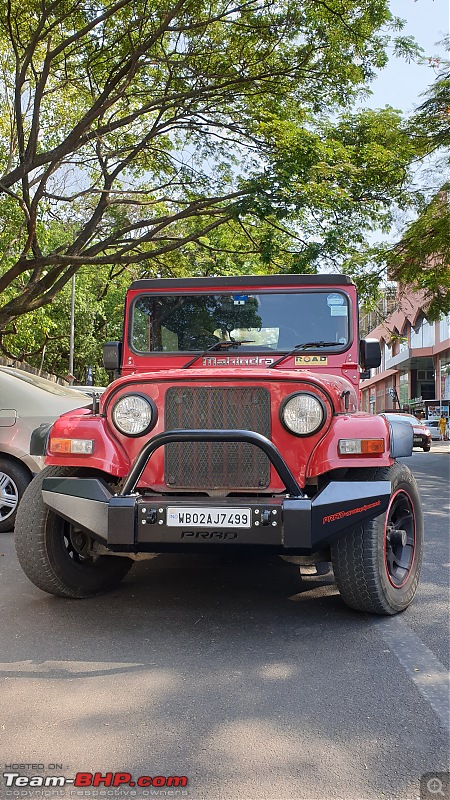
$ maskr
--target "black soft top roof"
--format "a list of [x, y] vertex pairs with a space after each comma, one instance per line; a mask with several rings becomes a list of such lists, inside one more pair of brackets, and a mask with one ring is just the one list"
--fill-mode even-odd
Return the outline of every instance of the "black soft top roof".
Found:
[[166, 278], [156, 278], [133, 281], [129, 289], [156, 290], [194, 288], [213, 288], [218, 287], [231, 289], [242, 286], [263, 287], [273, 286], [277, 287], [290, 286], [345, 286], [354, 284], [349, 276], [341, 274], [319, 274], [315, 275], [309, 274], [278, 274], [280, 275], [260, 276], [243, 275], [222, 277]]

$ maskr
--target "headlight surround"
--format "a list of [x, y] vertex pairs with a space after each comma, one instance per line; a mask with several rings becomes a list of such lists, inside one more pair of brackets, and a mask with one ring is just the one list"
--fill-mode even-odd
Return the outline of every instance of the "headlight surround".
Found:
[[115, 404], [112, 410], [112, 419], [114, 424], [120, 433], [131, 437], [140, 436], [152, 429], [156, 423], [157, 413], [156, 407], [153, 401], [144, 395], [138, 394], [130, 394], [121, 397]]
[[309, 436], [319, 431], [325, 423], [326, 417], [326, 409], [324, 403], [317, 395], [307, 392], [301, 392], [289, 396], [284, 400], [280, 408], [280, 418], [283, 425], [290, 433], [300, 437]]

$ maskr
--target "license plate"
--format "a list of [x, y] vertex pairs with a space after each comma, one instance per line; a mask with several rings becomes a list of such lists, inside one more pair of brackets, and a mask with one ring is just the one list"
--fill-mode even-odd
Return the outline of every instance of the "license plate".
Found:
[[215, 527], [228, 528], [251, 528], [251, 509], [247, 508], [231, 508], [199, 507], [167, 507], [166, 525], [170, 527], [205, 528]]

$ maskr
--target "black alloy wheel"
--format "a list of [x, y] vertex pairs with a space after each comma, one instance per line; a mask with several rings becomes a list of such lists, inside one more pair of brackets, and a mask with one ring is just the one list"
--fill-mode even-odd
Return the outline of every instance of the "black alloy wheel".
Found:
[[416, 543], [416, 525], [412, 500], [405, 489], [399, 489], [392, 495], [386, 516], [385, 531], [385, 562], [388, 579], [392, 586], [399, 588], [405, 585], [411, 572], [415, 557]]

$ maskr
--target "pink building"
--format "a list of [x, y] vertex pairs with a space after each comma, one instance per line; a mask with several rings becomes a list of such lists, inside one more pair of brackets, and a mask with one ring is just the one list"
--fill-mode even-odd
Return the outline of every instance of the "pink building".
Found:
[[398, 288], [396, 293], [384, 300], [387, 316], [381, 323], [369, 330], [374, 315], [368, 315], [362, 319], [363, 334], [380, 340], [382, 352], [382, 362], [379, 368], [371, 371], [370, 378], [361, 382], [361, 395], [362, 409], [374, 413], [387, 409], [411, 410], [414, 414], [423, 413], [428, 419], [439, 418], [441, 411], [449, 417], [450, 395], [450, 314], [436, 322], [429, 322], [426, 317], [426, 305], [424, 293], [408, 291], [404, 288]]

